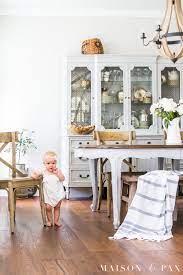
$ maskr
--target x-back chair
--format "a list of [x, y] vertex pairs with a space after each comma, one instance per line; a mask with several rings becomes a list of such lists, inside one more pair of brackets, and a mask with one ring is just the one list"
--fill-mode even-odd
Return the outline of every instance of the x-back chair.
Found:
[[[93, 135], [93, 139], [97, 141], [97, 145], [106, 144], [107, 144], [112, 141], [114, 145], [123, 144], [132, 144], [132, 143], [136, 138], [135, 132], [133, 131], [122, 131], [118, 132], [106, 131], [94, 131]], [[100, 210], [101, 203], [102, 199], [102, 191], [105, 181], [107, 185], [107, 209], [108, 217], [110, 217], [111, 213], [111, 201], [112, 197], [111, 186], [111, 172], [104, 172], [104, 165], [106, 164], [107, 160], [108, 159], [99, 159], [98, 168], [99, 187], [98, 206], [98, 210]], [[127, 193], [123, 194], [122, 199], [123, 200], [128, 203], [128, 199], [129, 197], [129, 202], [131, 202], [131, 198], [133, 195], [132, 193], [136, 191], [134, 187], [134, 182], [136, 183], [139, 175], [144, 174], [136, 172], [136, 168], [132, 165], [132, 160], [129, 158], [128, 160], [126, 159], [122, 161], [129, 166], [129, 172], [122, 173], [122, 180], [124, 183], [123, 188], [125, 191], [125, 186], [126, 184], [128, 191], [128, 195]]]
[[[18, 142], [18, 132], [0, 132], [0, 153], [3, 153], [2, 152], [8, 144], [11, 144], [11, 163], [10, 163], [2, 157], [0, 155], [0, 162], [12, 170], [12, 176], [7, 178], [1, 179], [0, 180], [0, 189], [5, 189], [8, 193], [8, 206], [10, 214], [10, 223], [11, 233], [14, 233], [15, 221], [16, 199], [16, 190], [22, 188], [32, 187], [36, 186], [39, 190], [41, 212], [44, 225], [46, 225], [46, 218], [44, 206], [44, 200], [42, 183], [42, 179], [36, 179], [36, 180], [30, 177], [25, 177], [25, 174], [20, 171], [20, 170], [16, 168], [16, 142]], [[18, 175], [19, 177], [16, 176]]]

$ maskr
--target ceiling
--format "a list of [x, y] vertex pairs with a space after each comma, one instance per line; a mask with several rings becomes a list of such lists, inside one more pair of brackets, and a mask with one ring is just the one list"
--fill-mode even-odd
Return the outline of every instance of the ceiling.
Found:
[[122, 0], [65, 0], [67, 1], [60, 0], [0, 0], [0, 15], [62, 15], [67, 16], [74, 15], [78, 16], [97, 15], [120, 15], [138, 17], [146, 17], [150, 16], [152, 17], [156, 17], [163, 16], [166, 4], [166, 0], [155, 0], [151, 1], [147, 0], [128, 0], [130, 1]]

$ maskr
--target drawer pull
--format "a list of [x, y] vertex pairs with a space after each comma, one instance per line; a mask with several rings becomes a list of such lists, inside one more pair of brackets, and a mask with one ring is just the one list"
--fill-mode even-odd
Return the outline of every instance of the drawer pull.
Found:
[[86, 143], [87, 145], [91, 143], [89, 142]]
[[120, 143], [118, 142], [114, 143], [118, 145]]
[[87, 161], [88, 159], [89, 158], [79, 157], [80, 160]]
[[83, 142], [79, 142], [79, 145], [83, 144], [81, 143]]
[[147, 144], [151, 144], [151, 141], [148, 141]]
[[89, 177], [88, 173], [86, 176], [84, 176], [80, 174], [79, 177], [82, 178], [88, 178]]

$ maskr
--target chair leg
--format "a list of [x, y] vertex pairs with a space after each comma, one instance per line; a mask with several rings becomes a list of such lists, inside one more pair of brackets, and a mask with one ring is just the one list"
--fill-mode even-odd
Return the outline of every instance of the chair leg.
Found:
[[9, 205], [10, 219], [10, 225], [11, 233], [14, 233], [14, 212], [15, 214], [14, 205], [14, 194], [12, 184], [10, 181], [8, 184], [8, 191], [9, 189], [8, 196]]
[[136, 192], [137, 187], [137, 183], [136, 182], [132, 182], [129, 187], [129, 194], [128, 207], [130, 206]]
[[177, 221], [178, 213], [178, 211], [176, 203], [175, 202], [175, 207], [173, 213], [173, 221]]
[[110, 219], [111, 213], [111, 208], [112, 192], [111, 177], [111, 173], [107, 173], [107, 214]]
[[39, 186], [39, 195], [40, 203], [42, 218], [44, 227], [45, 225], [46, 227], [46, 214], [44, 200], [43, 185], [42, 181]]
[[16, 220], [16, 188], [14, 191], [14, 223]]
[[99, 159], [98, 175], [99, 182], [98, 185], [99, 187], [98, 200], [97, 210], [100, 210], [102, 198], [103, 183], [102, 176], [102, 159]]

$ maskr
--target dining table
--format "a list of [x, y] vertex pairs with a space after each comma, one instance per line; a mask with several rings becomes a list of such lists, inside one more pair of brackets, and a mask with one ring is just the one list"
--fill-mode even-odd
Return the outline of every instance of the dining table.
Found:
[[121, 194], [123, 185], [121, 179], [121, 173], [123, 173], [121, 164], [124, 159], [132, 158], [133, 159], [147, 159], [158, 158], [158, 169], [161, 170], [163, 169], [163, 160], [166, 159], [180, 160], [183, 159], [183, 144], [178, 145], [170, 144], [135, 144], [111, 145], [88, 145], [84, 146], [82, 145], [74, 149], [74, 155], [76, 158], [81, 157], [89, 159], [89, 166], [92, 186], [93, 198], [91, 207], [92, 211], [97, 211], [98, 191], [97, 168], [97, 163], [98, 159], [103, 158], [107, 158], [111, 165], [112, 190], [113, 206], [113, 224], [115, 229], [119, 228], [120, 223], [121, 201]]

